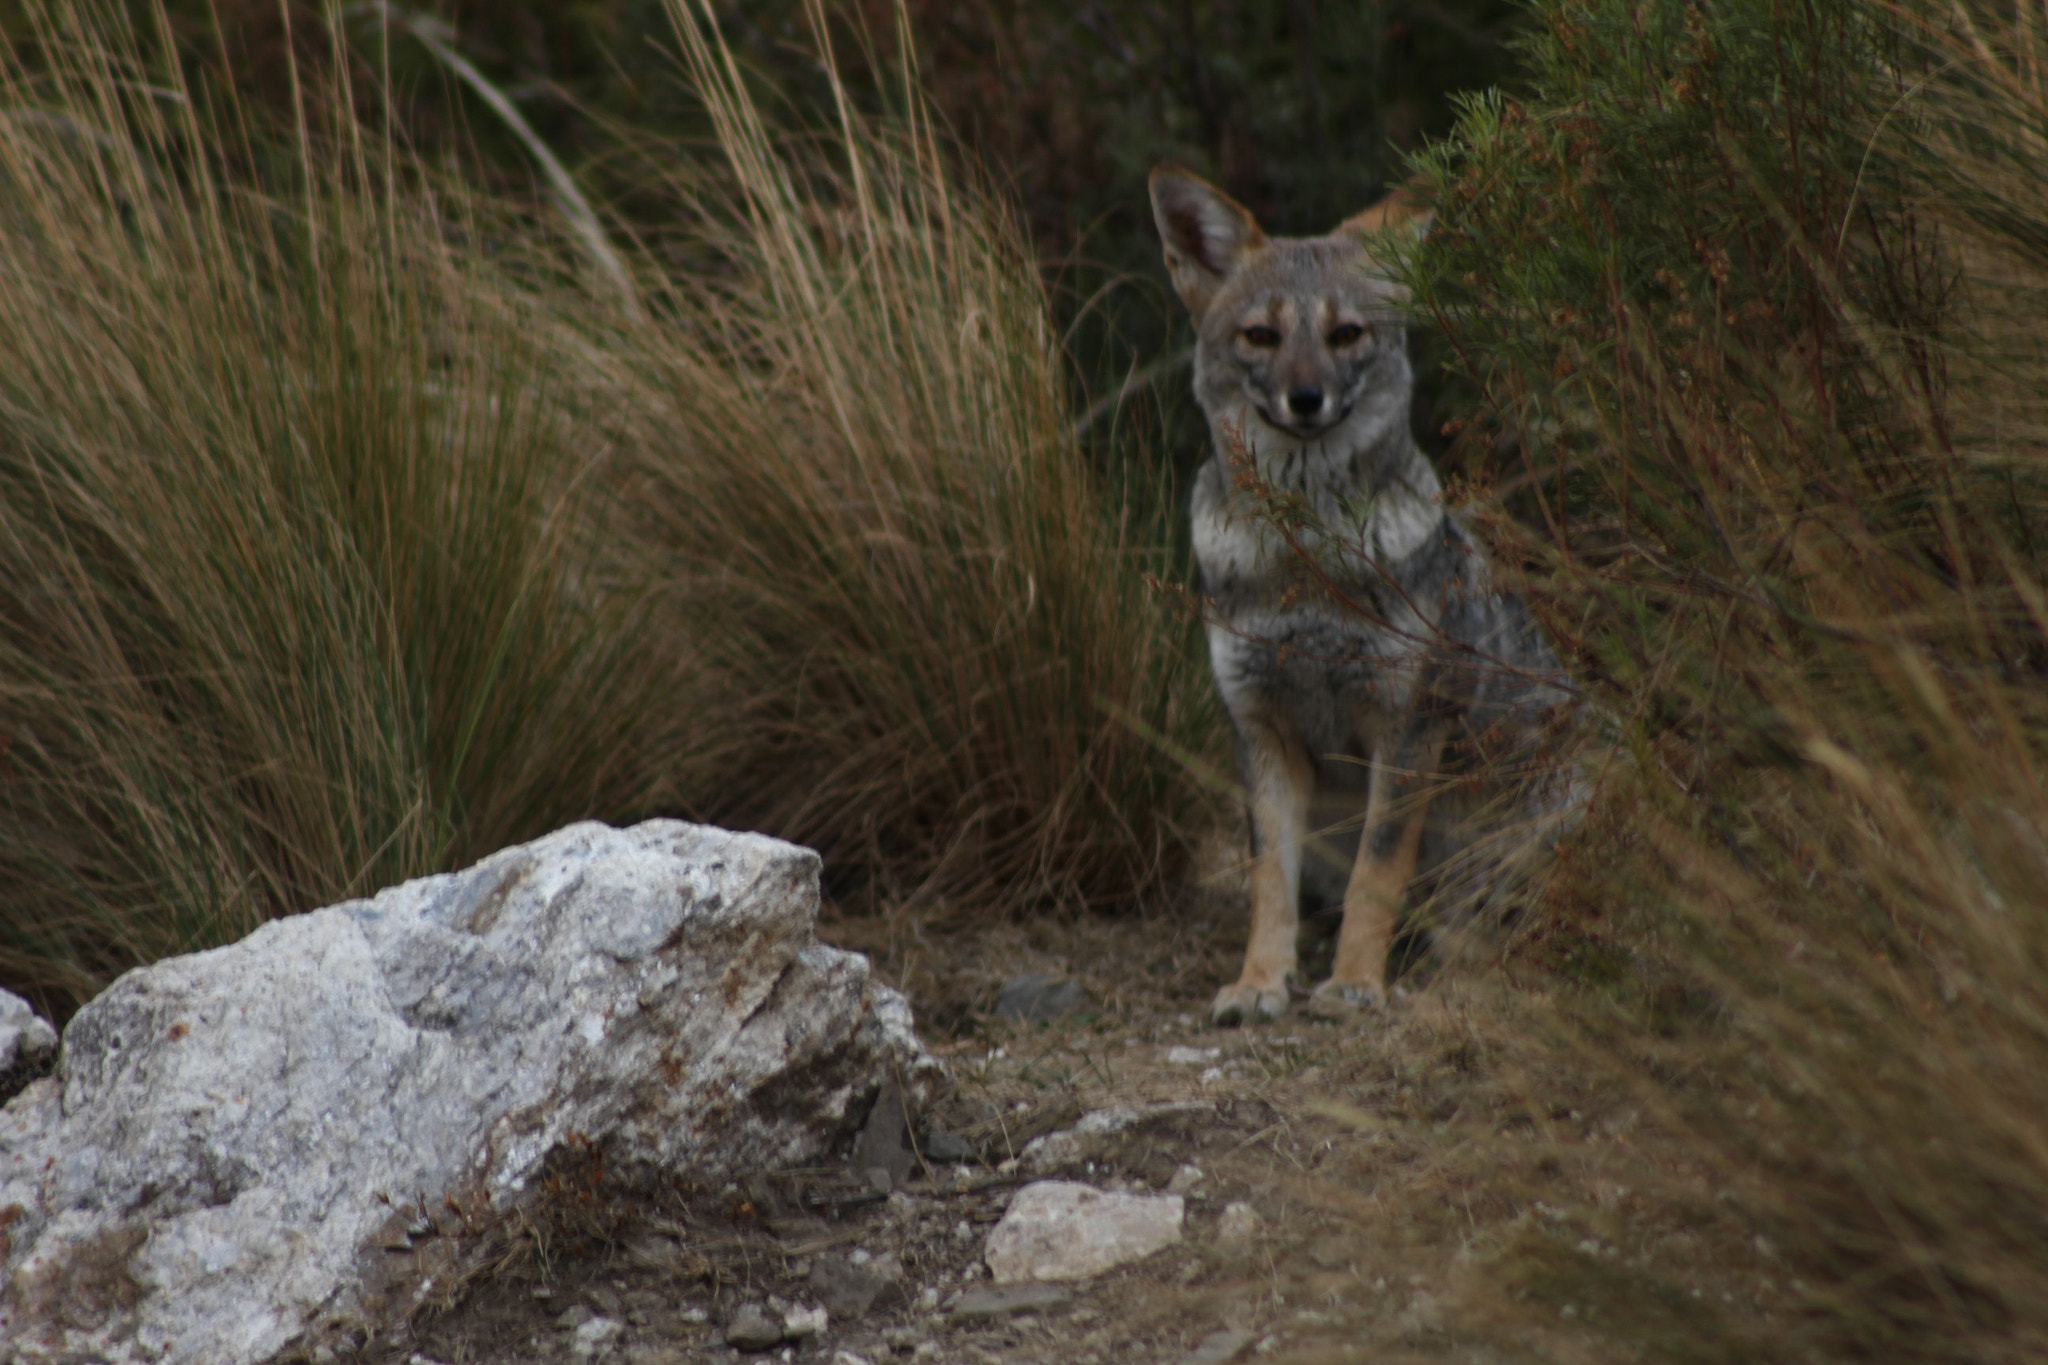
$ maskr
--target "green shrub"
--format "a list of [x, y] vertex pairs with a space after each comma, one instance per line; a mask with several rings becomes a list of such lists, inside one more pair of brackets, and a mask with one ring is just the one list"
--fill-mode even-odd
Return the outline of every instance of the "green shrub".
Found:
[[[1635, 988], [1583, 991], [1574, 1048], [1631, 1075], [1665, 1120], [1692, 1134], [1750, 1234], [1763, 1234], [1810, 1290], [1765, 1342], [1747, 1331], [1749, 1358], [2034, 1359], [2048, 1339], [2048, 1166], [2036, 1118], [2048, 1101], [2048, 992], [2039, 969], [2048, 923], [2040, 860], [2048, 823], [2041, 760], [2043, 379], [2043, 36], [1991, 5], [1932, 10], [1725, 0], [1715, 4], [1539, 4], [1528, 98], [1474, 100], [1454, 140], [1425, 159], [1444, 218], [1415, 269], [1418, 299], [1441, 320], [1493, 409], [1470, 437], [1514, 436], [1523, 453], [1493, 527], [1506, 555], [1532, 568], [1546, 613], [1633, 751], [1607, 799], [1637, 803], [1627, 857], [1579, 858], [1576, 890], [1549, 934], [1571, 961], [1574, 905], [1635, 963]], [[1674, 994], [1712, 1003], [1687, 1022], [1657, 1011]]]

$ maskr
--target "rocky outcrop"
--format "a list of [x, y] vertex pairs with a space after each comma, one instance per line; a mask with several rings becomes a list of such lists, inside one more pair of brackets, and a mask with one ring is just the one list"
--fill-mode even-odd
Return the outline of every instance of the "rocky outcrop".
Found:
[[871, 981], [866, 959], [815, 944], [817, 855], [773, 839], [657, 820], [626, 830], [581, 823], [459, 871], [268, 925], [237, 944], [131, 971], [71, 1020], [55, 1075], [32, 1084], [0, 1114], [0, 1344], [24, 1365], [63, 1359], [237, 1365], [320, 1348], [404, 1310], [461, 1256], [466, 1236], [533, 1195], [563, 1152], [599, 1153], [612, 1172], [645, 1168], [705, 1182], [843, 1153], [886, 1075], [915, 1092], [934, 1076], [901, 997]]

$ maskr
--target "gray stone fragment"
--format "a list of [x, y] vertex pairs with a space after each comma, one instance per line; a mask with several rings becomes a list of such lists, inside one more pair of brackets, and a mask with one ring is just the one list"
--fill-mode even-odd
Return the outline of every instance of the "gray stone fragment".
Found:
[[50, 1070], [57, 1054], [58, 1036], [53, 1026], [37, 1015], [27, 1001], [4, 990], [0, 990], [0, 1105]]
[[821, 1257], [812, 1265], [808, 1278], [809, 1288], [834, 1319], [850, 1320], [860, 1318], [879, 1304], [885, 1306], [902, 1300], [902, 1289], [897, 1281], [837, 1257]]
[[782, 1343], [784, 1332], [782, 1321], [760, 1304], [747, 1303], [737, 1309], [727, 1327], [724, 1338], [726, 1343], [742, 1351], [757, 1352], [768, 1350]]
[[949, 1318], [960, 1322], [1000, 1318], [1026, 1312], [1038, 1312], [1065, 1304], [1072, 1297], [1068, 1290], [1053, 1284], [1030, 1283], [964, 1291], [948, 1303], [946, 1311]]
[[530, 1199], [555, 1154], [600, 1149], [611, 1172], [669, 1172], [703, 1184], [815, 1161], [844, 1148], [886, 1075], [929, 1085], [935, 1064], [918, 1047], [903, 998], [871, 981], [866, 959], [816, 944], [817, 855], [777, 840], [655, 820], [626, 831], [582, 823], [453, 873], [266, 925], [239, 943], [127, 973], [67, 1026], [59, 1069], [0, 1110], [0, 1208], [20, 1206], [0, 1252], [0, 1357], [21, 1365], [92, 1359], [114, 1365], [256, 1365], [289, 1353], [313, 1356], [358, 1325], [393, 1321], [464, 1264], [467, 1230]]
[[1001, 987], [994, 1010], [995, 1017], [1028, 1022], [1045, 1022], [1058, 1020], [1080, 1011], [1090, 1002], [1084, 987], [1076, 980], [1036, 975], [1022, 975], [1009, 980]]
[[930, 1132], [919, 1142], [919, 1150], [928, 1160], [936, 1162], [958, 1163], [973, 1160], [976, 1154], [972, 1146], [963, 1138], [950, 1132]]
[[1148, 1255], [1180, 1240], [1185, 1204], [1177, 1195], [1137, 1195], [1107, 1192], [1071, 1181], [1041, 1181], [1018, 1189], [1006, 1213], [989, 1235], [984, 1256], [997, 1283], [1083, 1279]]
[[849, 1168], [858, 1175], [872, 1179], [874, 1172], [881, 1172], [885, 1178], [874, 1181], [878, 1192], [885, 1194], [905, 1180], [916, 1167], [907, 1108], [901, 1091], [892, 1078], [885, 1078], [863, 1125], [849, 1162]]

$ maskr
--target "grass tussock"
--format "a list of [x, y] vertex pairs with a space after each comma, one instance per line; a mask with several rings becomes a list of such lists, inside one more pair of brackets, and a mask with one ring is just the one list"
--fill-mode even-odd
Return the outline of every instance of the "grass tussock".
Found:
[[59, 1007], [89, 996], [125, 966], [240, 936], [260, 922], [460, 862], [578, 815], [645, 805], [654, 787], [645, 759], [655, 666], [629, 626], [632, 602], [598, 596], [588, 447], [566, 415], [557, 368], [527, 303], [479, 247], [515, 225], [408, 176], [364, 128], [323, 129], [282, 145], [201, 109], [151, 43], [110, 11], [72, 6], [39, 13], [40, 70], [0, 70], [0, 754], [0, 885], [7, 886], [0, 978]]
[[698, 243], [721, 269], [663, 277], [653, 290], [650, 331], [628, 342], [614, 381], [632, 390], [633, 500], [677, 623], [685, 623], [705, 660], [698, 719], [728, 742], [707, 747], [678, 779], [719, 820], [772, 830], [822, 849], [834, 886], [994, 911], [1126, 904], [1179, 871], [1208, 799], [1183, 766], [1190, 755], [1212, 762], [1218, 725], [1189, 624], [1145, 579], [1174, 568], [1162, 549], [1169, 512], [1116, 499], [1077, 443], [1057, 342], [1025, 234], [999, 198], [952, 170], [952, 157], [908, 90], [908, 117], [882, 124], [855, 113], [841, 91], [839, 126], [817, 140], [781, 139], [764, 119], [708, 15], [678, 2], [675, 14], [692, 80], [708, 106], [726, 164], [676, 187], [704, 216]]
[[341, 83], [372, 62], [301, 74], [290, 127], [184, 85], [166, 20], [138, 29], [118, 6], [35, 8], [34, 64], [0, 70], [0, 878], [0, 980], [64, 1013], [130, 965], [237, 937], [262, 921], [460, 863], [577, 818], [687, 814], [815, 843], [845, 901], [973, 899], [975, 911], [1134, 904], [1172, 875], [1206, 807], [1184, 761], [1213, 753], [1218, 725], [1199, 672], [1183, 666], [1191, 628], [1142, 579], [1170, 567], [1161, 522], [1118, 503], [1077, 447], [1042, 289], [1020, 232], [992, 195], [966, 185], [920, 112], [787, 137], [771, 129], [706, 15], [676, 9], [688, 69], [718, 132], [712, 148], [662, 148], [646, 192], [678, 203], [681, 228], [656, 243], [605, 237], [574, 184], [520, 122], [563, 212], [494, 198], [408, 159]]
[[[2042, 779], [2044, 381], [2043, 31], [2022, 12], [1990, 7], [1798, 6], [1755, 0], [1714, 7], [1542, 6], [1530, 99], [1474, 103], [1459, 142], [1431, 164], [1449, 228], [1432, 243], [1419, 283], [1525, 452], [1516, 521], [1495, 521], [1508, 552], [1537, 567], [1547, 612], [1626, 735], [1634, 765], [1607, 793], [1634, 812], [1583, 849], [1546, 944], [1553, 963], [1581, 983], [1560, 1049], [1612, 1068], [1717, 1172], [1730, 1255], [1770, 1248], [1766, 1274], [1799, 1285], [1799, 1303], [1744, 1359], [2037, 1360], [2048, 1341], [2047, 1156], [2039, 1123], [2048, 1066], [2048, 900], [2041, 893], [2048, 810]], [[1597, 1359], [1627, 1334], [1617, 1326], [1555, 1353]], [[1554, 1309], [1553, 1295], [1496, 1303], [1509, 1324]]]

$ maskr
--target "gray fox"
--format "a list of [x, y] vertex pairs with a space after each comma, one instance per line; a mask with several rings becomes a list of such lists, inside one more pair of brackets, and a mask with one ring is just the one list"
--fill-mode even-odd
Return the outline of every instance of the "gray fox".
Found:
[[1402, 191], [1322, 237], [1269, 240], [1246, 209], [1190, 172], [1161, 166], [1149, 178], [1152, 204], [1173, 284], [1197, 323], [1193, 390], [1210, 424], [1214, 449], [1192, 492], [1192, 541], [1202, 580], [1211, 669], [1236, 733], [1253, 828], [1250, 940], [1241, 977], [1218, 992], [1211, 1014], [1218, 1025], [1278, 1017], [1287, 1007], [1297, 962], [1298, 901], [1311, 822], [1335, 804], [1363, 823], [1342, 889], [1343, 916], [1332, 975], [1310, 994], [1311, 1013], [1337, 1016], [1383, 1001], [1390, 944], [1410, 882], [1429, 882], [1436, 926], [1467, 920], [1559, 833], [1577, 801], [1576, 778], [1552, 753], [1574, 707], [1551, 646], [1519, 597], [1493, 589], [1483, 549], [1442, 505], [1439, 478], [1410, 433], [1412, 379], [1401, 290], [1374, 261], [1381, 233], [1424, 230], [1428, 215]]

